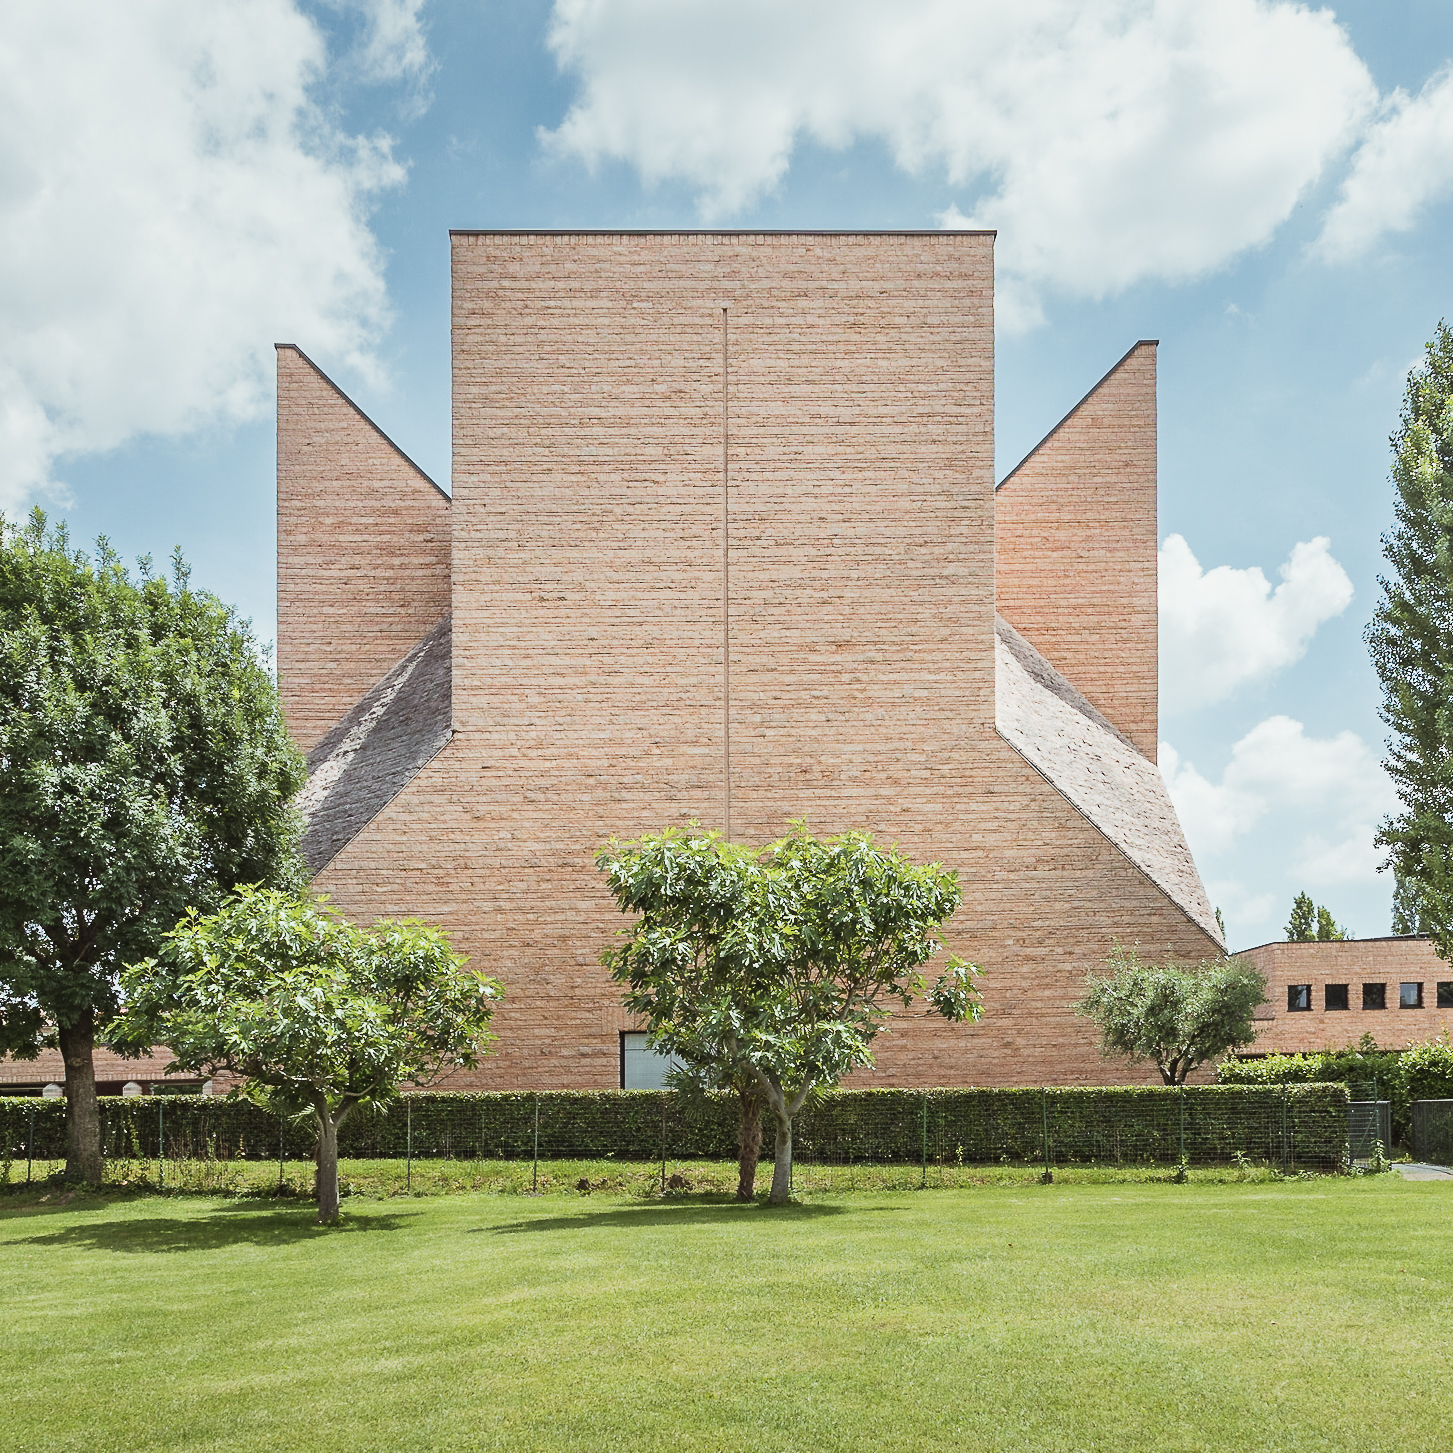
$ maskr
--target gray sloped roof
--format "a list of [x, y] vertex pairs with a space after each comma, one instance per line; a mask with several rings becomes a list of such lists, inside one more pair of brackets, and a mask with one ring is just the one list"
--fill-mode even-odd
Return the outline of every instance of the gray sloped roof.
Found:
[[445, 616], [404, 658], [387, 673], [307, 755], [308, 780], [294, 803], [306, 819], [302, 850], [310, 872], [316, 874], [349, 843], [449, 740], [452, 734], [451, 617]]
[[996, 615], [996, 723], [1000, 734], [1062, 795], [1198, 925], [1220, 943], [1221, 934], [1158, 767], [1146, 758], [1013, 627]]

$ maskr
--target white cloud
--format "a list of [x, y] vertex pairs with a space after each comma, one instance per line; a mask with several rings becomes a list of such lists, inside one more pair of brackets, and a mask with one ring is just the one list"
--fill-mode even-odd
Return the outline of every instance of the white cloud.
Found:
[[1204, 572], [1183, 537], [1171, 534], [1159, 549], [1160, 698], [1165, 715], [1225, 700], [1244, 684], [1260, 681], [1300, 659], [1318, 627], [1344, 610], [1353, 598], [1353, 586], [1341, 565], [1332, 557], [1327, 536], [1296, 544], [1279, 571], [1281, 582], [1274, 590], [1258, 566], [1242, 569], [1220, 566]]
[[333, 8], [358, 12], [365, 25], [354, 59], [364, 77], [371, 81], [423, 80], [435, 67], [429, 52], [420, 15], [425, 0], [326, 0]]
[[347, 136], [328, 124], [312, 97], [328, 63], [320, 33], [290, 0], [139, 0], [100, 6], [81, 0], [19, 0], [7, 7], [0, 48], [0, 508], [12, 509], [51, 485], [54, 462], [70, 453], [106, 450], [142, 433], [164, 434], [258, 417], [271, 401], [274, 341], [295, 340], [336, 364], [367, 370], [387, 313], [381, 254], [365, 218], [373, 193], [403, 180], [387, 138]]
[[[1235, 903], [1252, 922], [1266, 912], [1267, 887], [1274, 878], [1291, 892], [1376, 883], [1380, 854], [1371, 845], [1377, 823], [1397, 806], [1395, 791], [1371, 747], [1350, 730], [1328, 738], [1309, 737], [1301, 723], [1281, 715], [1266, 719], [1235, 744], [1219, 783], [1210, 781], [1168, 743], [1159, 744], [1160, 767], [1189, 843], [1198, 860], [1227, 860], [1232, 855], [1274, 862], [1274, 868], [1262, 874], [1256, 893], [1245, 889], [1236, 877], [1214, 882], [1212, 890]], [[1258, 836], [1274, 849], [1269, 853], [1255, 852]]]
[[1453, 194], [1453, 65], [1438, 71], [1415, 98], [1400, 89], [1390, 95], [1379, 117], [1367, 131], [1318, 240], [1318, 251], [1331, 260], [1346, 260], [1363, 254], [1385, 233], [1410, 230], [1424, 206]]
[[904, 171], [940, 175], [948, 186], [978, 195], [942, 214], [945, 222], [1000, 228], [1001, 320], [1031, 324], [1045, 285], [1096, 298], [1145, 278], [1178, 279], [1206, 272], [1268, 239], [1331, 160], [1348, 146], [1377, 98], [1372, 80], [1330, 12], [1269, 0], [1027, 0], [802, 0], [734, 0], [556, 0], [548, 41], [562, 69], [579, 77], [579, 94], [558, 128], [541, 134], [549, 150], [586, 161], [625, 160], [650, 184], [673, 178], [696, 188], [703, 219], [736, 214], [780, 181], [803, 138], [831, 148], [880, 140]]
[[1229, 946], [1231, 933], [1235, 933], [1239, 941], [1249, 934], [1263, 938], [1266, 926], [1273, 922], [1279, 909], [1285, 910], [1276, 894], [1249, 890], [1245, 884], [1234, 878], [1222, 878], [1208, 881], [1206, 886], [1211, 902], [1221, 908], [1227, 925]]

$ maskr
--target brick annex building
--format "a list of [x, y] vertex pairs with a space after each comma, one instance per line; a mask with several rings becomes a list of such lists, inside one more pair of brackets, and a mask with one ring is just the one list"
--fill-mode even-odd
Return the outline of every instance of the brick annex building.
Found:
[[1157, 768], [1156, 344], [1139, 342], [1004, 481], [994, 485], [993, 234], [966, 232], [838, 234], [453, 233], [453, 494], [441, 492], [294, 346], [278, 348], [278, 664], [289, 723], [309, 757], [307, 852], [317, 887], [350, 917], [417, 914], [446, 926], [459, 950], [507, 985], [497, 1054], [456, 1088], [609, 1088], [620, 1083], [626, 1020], [597, 956], [620, 924], [592, 861], [600, 843], [694, 820], [760, 844], [800, 816], [819, 834], [859, 827], [958, 871], [965, 898], [946, 938], [985, 969], [986, 1017], [977, 1027], [900, 1015], [865, 1083], [944, 1086], [1141, 1081], [1144, 1071], [1101, 1062], [1092, 1030], [1070, 1007], [1116, 937], [1193, 960], [1220, 951], [1218, 928]]

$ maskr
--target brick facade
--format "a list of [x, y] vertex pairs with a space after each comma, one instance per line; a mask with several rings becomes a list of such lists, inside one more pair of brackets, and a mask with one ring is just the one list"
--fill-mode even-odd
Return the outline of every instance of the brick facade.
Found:
[[[1219, 948], [1210, 934], [998, 732], [995, 713], [992, 236], [938, 234], [456, 234], [454, 245], [453, 738], [316, 878], [340, 909], [361, 918], [413, 912], [442, 923], [474, 964], [506, 982], [497, 1053], [459, 1088], [610, 1088], [618, 1076], [618, 1031], [628, 1025], [597, 958], [619, 923], [591, 859], [599, 844], [694, 818], [760, 844], [800, 816], [819, 834], [856, 826], [958, 870], [966, 899], [946, 938], [985, 968], [986, 1020], [966, 1029], [914, 1014], [900, 1016], [863, 1084], [930, 1085], [1145, 1082], [1145, 1069], [1104, 1064], [1071, 1003], [1116, 936], [1195, 960]], [[1137, 680], [1155, 677], [1152, 633], [1130, 631], [1116, 649]], [[1106, 685], [1102, 694], [1137, 731], [1147, 724]], [[1154, 601], [1153, 536], [1147, 576], [1125, 587]], [[1144, 572], [1143, 552], [1130, 552], [1124, 568]]]
[[[1267, 980], [1269, 997], [1259, 1016], [1257, 1040], [1249, 1053], [1291, 1053], [1348, 1047], [1370, 1033], [1381, 1049], [1402, 1049], [1453, 1031], [1453, 1003], [1438, 1008], [1438, 984], [1446, 984], [1445, 997], [1453, 998], [1453, 966], [1439, 958], [1426, 938], [1401, 937], [1327, 942], [1272, 942], [1246, 951], [1240, 956], [1251, 961]], [[1401, 1008], [1399, 989], [1403, 983], [1419, 985], [1423, 1002], [1420, 1008]], [[1293, 985], [1310, 988], [1308, 1010], [1289, 1009], [1288, 991]], [[1363, 1008], [1363, 985], [1382, 986], [1385, 1008]], [[1346, 987], [1347, 1009], [1328, 1008], [1328, 986]]]
[[290, 729], [306, 752], [448, 611], [450, 587], [450, 505], [447, 497], [295, 347], [279, 344], [277, 446], [278, 532], [278, 671]]
[[1152, 761], [1156, 759], [1158, 711], [1156, 342], [1138, 342], [1001, 484], [995, 496], [996, 585], [1000, 612]]

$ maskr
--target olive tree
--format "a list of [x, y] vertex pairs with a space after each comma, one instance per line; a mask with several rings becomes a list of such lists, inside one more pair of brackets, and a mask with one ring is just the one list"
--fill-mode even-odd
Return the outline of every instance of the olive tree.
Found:
[[651, 1042], [694, 1070], [740, 1086], [745, 1161], [748, 1115], [764, 1101], [776, 1122], [771, 1203], [781, 1204], [790, 1197], [793, 1121], [809, 1098], [874, 1060], [871, 1046], [896, 1008], [907, 1010], [921, 997], [930, 1011], [957, 1023], [980, 1018], [982, 1001], [972, 983], [978, 968], [955, 956], [930, 988], [920, 971], [943, 946], [939, 931], [961, 902], [956, 875], [937, 864], [914, 866], [896, 849], [880, 850], [866, 833], [851, 832], [819, 841], [798, 823], [786, 837], [757, 852], [694, 827], [607, 846], [597, 857], [619, 909], [639, 917], [602, 956], [629, 1010], [643, 1022]]
[[318, 1221], [331, 1224], [338, 1216], [338, 1130], [357, 1107], [385, 1110], [404, 1086], [425, 1087], [453, 1070], [473, 1068], [493, 1037], [489, 1026], [502, 990], [495, 980], [467, 970], [441, 930], [416, 920], [383, 921], [366, 930], [347, 922], [316, 902], [278, 891], [245, 888], [213, 915], [188, 914], [165, 939], [158, 955], [127, 969], [121, 981], [127, 1009], [117, 1032], [135, 1044], [166, 1044], [175, 1058], [168, 1070], [243, 1077], [236, 1092], [280, 1113], [311, 1112], [318, 1131]]
[[1085, 992], [1074, 1008], [1099, 1026], [1103, 1057], [1154, 1062], [1166, 1085], [1180, 1085], [1195, 1068], [1254, 1041], [1253, 1011], [1266, 1000], [1266, 979], [1256, 970], [1237, 958], [1221, 958], [1188, 965], [1169, 960], [1161, 964], [1142, 963], [1136, 948], [1125, 948], [1115, 943], [1106, 961], [1107, 976], [1088, 975]]
[[123, 965], [151, 954], [188, 908], [210, 911], [238, 884], [300, 885], [299, 820], [288, 804], [307, 776], [304, 764], [286, 729], [275, 686], [247, 625], [213, 596], [193, 589], [179, 555], [167, 580], [142, 560], [134, 580], [103, 540], [90, 560], [37, 511], [23, 529], [0, 520], [0, 1050], [23, 1059], [58, 1041], [66, 1074], [67, 1178], [94, 1184], [101, 1178], [101, 1141], [92, 1052], [118, 1010], [118, 976]]

